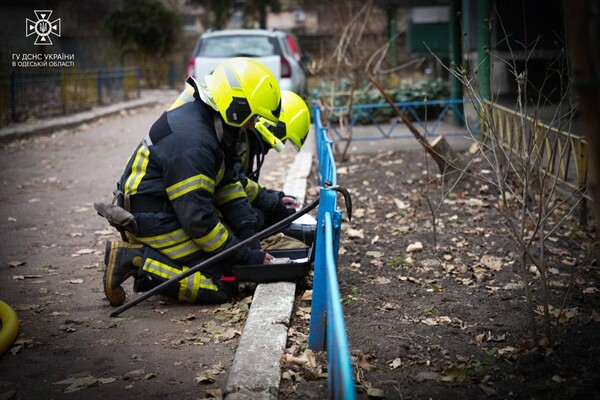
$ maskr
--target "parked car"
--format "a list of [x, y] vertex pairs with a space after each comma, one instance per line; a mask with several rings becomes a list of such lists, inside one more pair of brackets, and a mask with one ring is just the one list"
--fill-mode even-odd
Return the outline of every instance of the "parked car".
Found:
[[280, 30], [254, 29], [241, 29], [237, 30], [230, 30], [208, 31], [201, 35], [197, 42], [187, 68], [187, 74], [193, 76], [202, 83], [205, 75], [209, 75], [215, 67], [227, 58], [236, 57], [249, 57], [259, 60], [269, 68], [278, 80], [281, 90], [289, 90], [297, 93], [302, 96], [306, 95], [307, 78], [304, 70], [301, 65], [299, 58], [291, 48], [288, 39], [288, 33]]

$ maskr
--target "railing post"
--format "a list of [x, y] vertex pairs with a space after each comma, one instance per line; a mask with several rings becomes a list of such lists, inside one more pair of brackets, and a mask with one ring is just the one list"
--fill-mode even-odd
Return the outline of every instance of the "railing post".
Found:
[[326, 253], [325, 246], [327, 245], [325, 234], [325, 213], [330, 213], [335, 209], [337, 196], [335, 192], [322, 187], [320, 191], [320, 201], [318, 211], [316, 239], [315, 242], [315, 256], [312, 299], [309, 338], [309, 349], [316, 351], [324, 351], [326, 344], [326, 323], [327, 319], [326, 310], [328, 293], [327, 292], [326, 259]]

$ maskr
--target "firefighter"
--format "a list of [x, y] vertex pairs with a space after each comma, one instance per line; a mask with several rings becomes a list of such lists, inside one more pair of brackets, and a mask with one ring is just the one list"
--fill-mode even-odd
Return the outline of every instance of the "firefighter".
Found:
[[302, 146], [310, 130], [310, 112], [304, 100], [294, 92], [283, 90], [281, 94], [282, 108], [279, 120], [275, 126], [271, 125], [265, 120], [260, 118], [253, 130], [244, 130], [243, 140], [238, 147], [238, 154], [241, 159], [241, 182], [251, 203], [259, 217], [259, 229], [270, 226], [292, 214], [300, 205], [294, 197], [288, 196], [280, 191], [265, 188], [258, 183], [261, 167], [265, 156], [271, 147], [278, 148], [277, 144], [269, 134], [270, 133], [282, 143], [290, 142], [298, 152]]
[[[253, 126], [258, 116], [273, 125], [277, 124], [281, 108], [281, 97], [278, 83], [270, 71], [258, 61], [247, 58], [233, 58], [219, 65], [211, 75], [205, 77], [206, 84], [202, 85], [189, 77], [187, 82], [193, 89], [194, 100], [165, 112], [160, 116], [130, 158], [119, 183], [117, 204], [135, 216], [135, 228], [123, 233], [127, 241], [108, 241], [106, 246], [104, 284], [105, 293], [111, 305], [118, 306], [127, 298], [121, 284], [131, 276], [135, 276], [134, 291], [147, 291], [193, 266], [229, 248], [254, 234], [257, 228], [257, 219], [248, 199], [235, 166], [237, 156], [235, 147], [241, 130]], [[237, 284], [231, 272], [232, 264], [266, 264], [272, 259], [271, 255], [261, 250], [258, 242], [201, 272], [196, 273], [167, 288], [164, 294], [182, 301], [194, 303], [221, 303], [229, 300], [237, 294]]]
[[[241, 182], [252, 205], [257, 213], [259, 229], [267, 227], [294, 213], [300, 205], [294, 197], [285, 195], [283, 192], [265, 188], [258, 183], [260, 172], [265, 156], [272, 147], [282, 152], [284, 144], [289, 140], [297, 151], [300, 150], [309, 132], [310, 126], [310, 114], [307, 104], [298, 94], [287, 90], [281, 90], [282, 108], [278, 123], [274, 125], [268, 123], [264, 118], [260, 118], [252, 129], [245, 129], [237, 146], [237, 152], [241, 162], [237, 166], [241, 178]], [[172, 110], [179, 107], [188, 102], [193, 100], [193, 89], [189, 84], [167, 110]]]

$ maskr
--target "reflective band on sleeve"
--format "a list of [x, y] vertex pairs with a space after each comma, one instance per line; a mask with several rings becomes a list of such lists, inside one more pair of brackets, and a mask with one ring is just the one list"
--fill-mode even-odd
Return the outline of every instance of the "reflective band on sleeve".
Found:
[[215, 185], [215, 181], [207, 176], [202, 174], [198, 174], [177, 183], [166, 188], [167, 193], [170, 200], [172, 201], [185, 194], [198, 189], [204, 189], [211, 193], [215, 192], [214, 191]]
[[148, 148], [144, 145], [140, 145], [135, 155], [134, 160], [132, 164], [132, 169], [130, 174], [126, 181], [124, 189], [124, 193], [131, 195], [136, 194], [139, 185], [142, 179], [146, 172], [147, 165], [148, 165], [150, 153]]
[[200, 248], [206, 252], [210, 252], [214, 251], [223, 245], [226, 241], [228, 237], [228, 231], [224, 225], [219, 221], [215, 226], [210, 233], [201, 238], [194, 239]]
[[215, 203], [220, 206], [234, 199], [246, 197], [246, 192], [239, 181], [234, 183], [229, 184], [217, 189], [215, 195]]
[[224, 175], [225, 171], [225, 166], [224, 162], [223, 162], [220, 167], [218, 173], [217, 172], [216, 183], [218, 184], [220, 183]]
[[260, 185], [257, 183], [249, 179], [246, 179], [245, 191], [249, 201], [252, 202], [255, 200], [258, 195], [260, 189]]

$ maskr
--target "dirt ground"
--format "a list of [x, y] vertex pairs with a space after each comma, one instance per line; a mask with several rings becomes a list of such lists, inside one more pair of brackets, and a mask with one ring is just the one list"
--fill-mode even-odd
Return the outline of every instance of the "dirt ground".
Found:
[[[543, 347], [533, 348], [522, 280], [515, 274], [518, 250], [503, 226], [500, 213], [485, 203], [497, 204], [497, 196], [490, 187], [476, 180], [464, 180], [454, 187], [448, 182], [443, 189], [439, 181], [425, 183], [438, 169], [421, 151], [355, 155], [346, 163], [338, 163], [338, 183], [350, 189], [354, 205], [354, 218], [343, 226], [339, 264], [339, 281], [357, 388], [358, 398], [421, 399], [600, 399], [600, 313], [600, 275], [592, 232], [578, 227], [573, 217], [551, 235], [546, 252], [548, 256], [547, 272], [551, 312], [558, 318], [553, 318], [553, 346], [545, 342], [541, 315], [535, 315]], [[305, 351], [308, 321], [305, 313], [296, 313], [291, 333], [280, 398], [288, 399], [318, 399], [327, 397], [324, 354]], [[534, 297], [541, 302], [540, 278], [533, 268], [529, 274]], [[434, 238], [431, 208], [436, 209], [441, 202], [443, 190], [450, 193], [435, 214], [437, 230]], [[479, 162], [473, 164], [476, 175], [487, 168]], [[309, 307], [309, 302], [299, 301], [299, 307]]]

